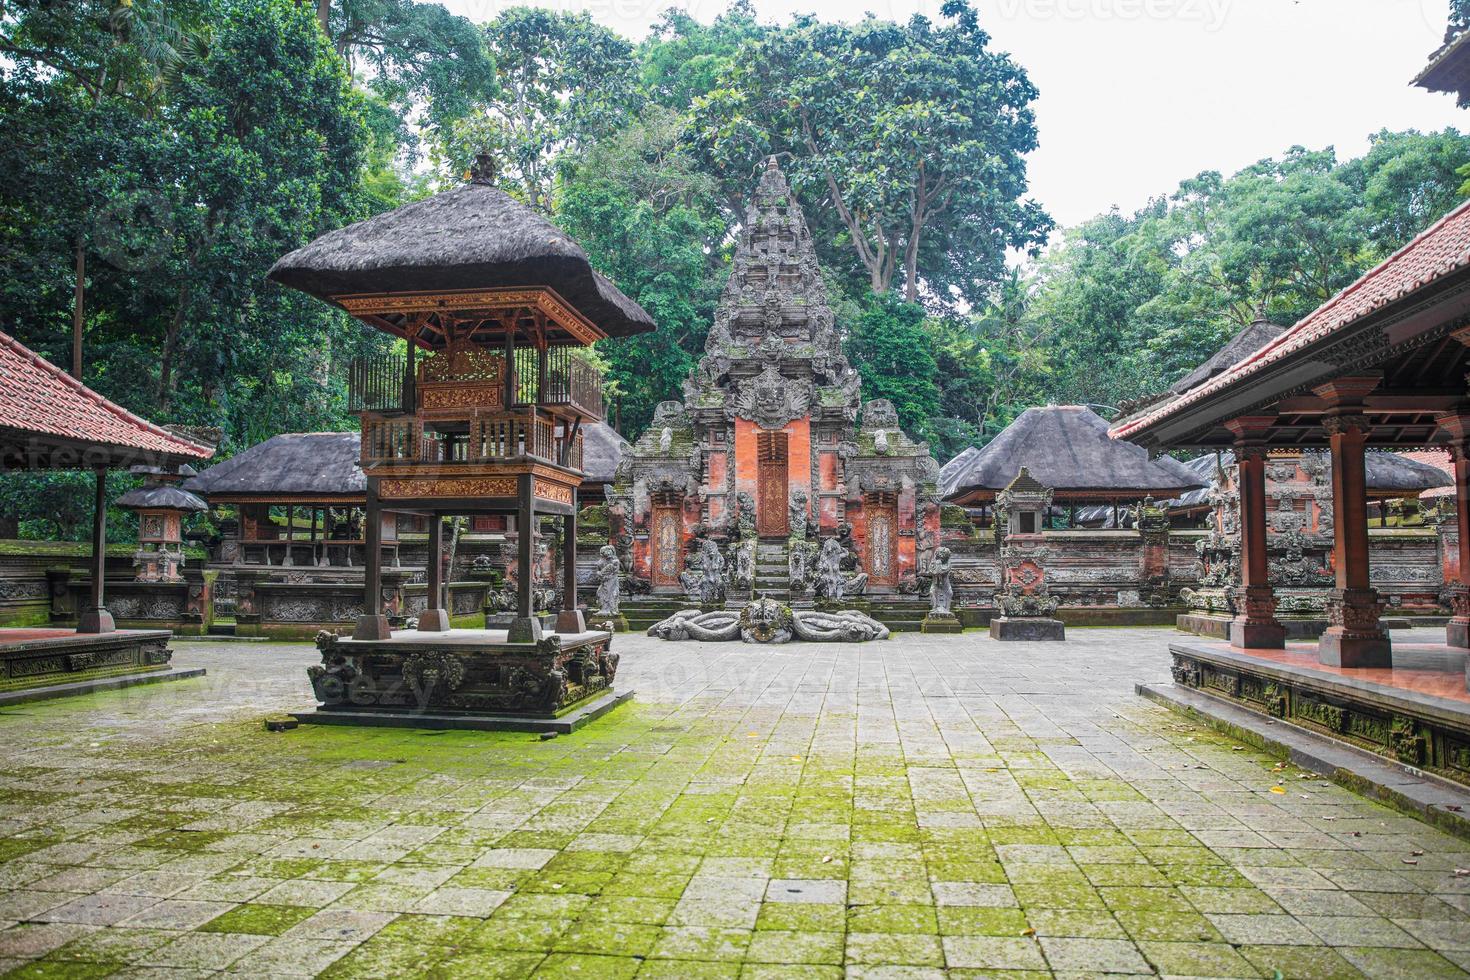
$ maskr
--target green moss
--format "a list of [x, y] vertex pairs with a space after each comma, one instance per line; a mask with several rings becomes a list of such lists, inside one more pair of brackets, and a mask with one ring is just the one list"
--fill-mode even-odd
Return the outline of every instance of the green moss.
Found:
[[264, 904], [244, 904], [224, 913], [201, 926], [199, 931], [278, 936], [315, 913], [315, 909], [306, 907]]

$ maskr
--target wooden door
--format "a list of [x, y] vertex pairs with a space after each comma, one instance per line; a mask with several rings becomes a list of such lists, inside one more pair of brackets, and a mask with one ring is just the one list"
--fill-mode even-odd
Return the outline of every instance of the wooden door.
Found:
[[757, 490], [757, 533], [763, 537], [783, 537], [789, 534], [788, 455], [787, 434], [783, 432], [759, 432], [757, 436], [758, 485]]
[[655, 504], [653, 508], [650, 537], [652, 554], [652, 583], [653, 587], [676, 586], [680, 584], [679, 576], [682, 569], [682, 541], [680, 509], [676, 504]]
[[896, 585], [896, 543], [897, 533], [896, 506], [888, 503], [871, 503], [865, 506], [866, 516], [866, 561], [870, 585], [891, 586]]

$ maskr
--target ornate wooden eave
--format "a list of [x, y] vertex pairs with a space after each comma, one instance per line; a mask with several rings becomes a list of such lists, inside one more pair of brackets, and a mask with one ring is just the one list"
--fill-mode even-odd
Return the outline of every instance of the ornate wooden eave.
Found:
[[442, 346], [451, 325], [461, 337], [480, 335], [501, 336], [510, 333], [551, 344], [591, 345], [608, 335], [548, 286], [526, 288], [338, 295], [332, 300], [350, 314], [386, 332], [408, 339], [426, 350]]

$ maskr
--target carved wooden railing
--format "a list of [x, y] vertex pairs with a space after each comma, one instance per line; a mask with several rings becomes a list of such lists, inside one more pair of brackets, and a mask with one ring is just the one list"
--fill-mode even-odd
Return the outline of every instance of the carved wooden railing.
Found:
[[[366, 416], [362, 419], [361, 462], [366, 463], [417, 462], [438, 464], [479, 463], [526, 457], [580, 469], [583, 461], [583, 434], [578, 430], [567, 452], [567, 431], [552, 418], [520, 412], [510, 413], [473, 410], [462, 415], [468, 432], [446, 433], [425, 432], [424, 419], [414, 416], [388, 417]], [[460, 421], [438, 414], [432, 421], [437, 425]]]
[[[356, 413], [395, 413], [413, 409], [425, 415], [454, 415], [475, 409], [497, 411], [507, 407], [504, 354], [479, 347], [463, 347], [455, 351], [421, 355], [414, 377], [406, 377], [406, 359], [396, 354], [371, 355], [353, 360], [349, 370], [349, 411]], [[600, 371], [567, 346], [548, 348], [543, 366], [541, 353], [532, 348], [515, 349], [516, 389], [509, 405], [569, 409], [588, 421], [604, 418], [603, 379]]]
[[403, 412], [412, 401], [411, 393], [404, 390], [406, 361], [404, 357], [390, 354], [380, 354], [360, 357], [350, 362], [348, 374], [348, 410], [353, 413], [370, 412]]

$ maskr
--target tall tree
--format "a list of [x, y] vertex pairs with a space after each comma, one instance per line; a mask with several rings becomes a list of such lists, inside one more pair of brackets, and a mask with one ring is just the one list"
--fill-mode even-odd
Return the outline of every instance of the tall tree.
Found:
[[636, 68], [631, 43], [592, 21], [590, 15], [560, 13], [538, 8], [512, 7], [485, 26], [489, 49], [497, 67], [498, 90], [452, 127], [439, 148], [453, 173], [464, 169], [478, 152], [489, 152], [499, 161], [501, 180], [536, 210], [551, 213], [558, 163], [587, 149], [598, 139], [616, 132], [630, 117], [636, 105]]
[[1003, 276], [1007, 249], [1034, 249], [1042, 243], [1051, 224], [1038, 205], [1023, 199], [1027, 187], [1025, 154], [1037, 147], [1033, 103], [1037, 93], [1022, 69], [1005, 54], [993, 51], [974, 11], [964, 0], [945, 0], [942, 26], [918, 15], [901, 25], [868, 17], [854, 25], [822, 23], [806, 16], [746, 44], [723, 78], [721, 87], [697, 102], [697, 122], [712, 162], [738, 177], [747, 174], [761, 155], [773, 151], [788, 154], [794, 189], [838, 220], [825, 238], [840, 238], [844, 268], [854, 268], [875, 294], [901, 285], [905, 301], [917, 302], [925, 285], [932, 300], [979, 302]]
[[609, 379], [614, 384], [613, 421], [624, 432], [637, 432], [647, 425], [659, 400], [677, 397], [681, 384], [694, 365], [703, 343], [725, 272], [721, 243], [727, 229], [716, 200], [715, 182], [700, 171], [682, 143], [683, 119], [677, 113], [654, 104], [620, 133], [597, 144], [565, 173], [558, 218], [563, 228], [586, 248], [595, 265], [652, 314], [659, 327], [656, 332], [604, 345]]

